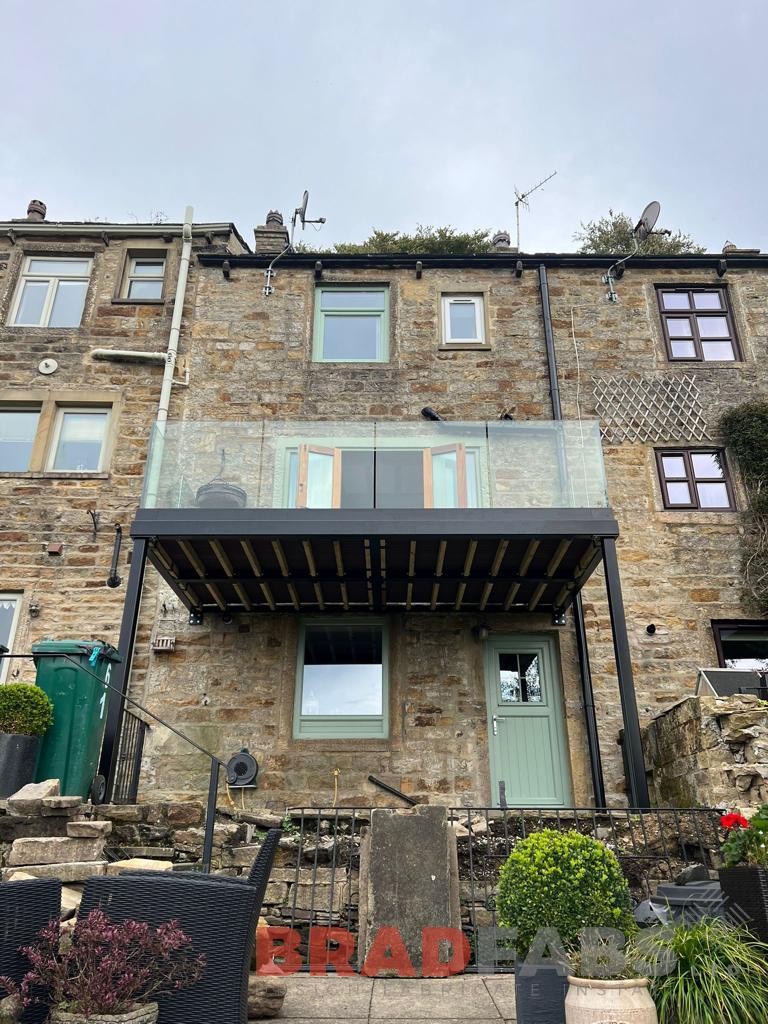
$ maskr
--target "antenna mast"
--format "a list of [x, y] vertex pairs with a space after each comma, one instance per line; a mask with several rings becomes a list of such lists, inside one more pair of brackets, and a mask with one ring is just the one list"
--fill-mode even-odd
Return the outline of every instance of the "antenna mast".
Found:
[[524, 193], [520, 193], [516, 187], [514, 190], [516, 197], [515, 206], [516, 228], [516, 242], [518, 251], [520, 251], [520, 206], [522, 205], [529, 209], [528, 197], [556, 175], [558, 171], [554, 171], [531, 188]]

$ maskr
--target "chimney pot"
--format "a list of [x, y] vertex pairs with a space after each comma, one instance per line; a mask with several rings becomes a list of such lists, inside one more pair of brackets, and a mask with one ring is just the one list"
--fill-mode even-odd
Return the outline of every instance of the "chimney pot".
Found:
[[284, 225], [282, 214], [276, 210], [270, 210], [266, 217], [265, 224], [254, 228], [254, 253], [258, 255], [272, 255], [280, 253], [287, 247], [289, 240], [288, 228]]
[[36, 199], [32, 199], [29, 203], [27, 209], [27, 219], [30, 221], [44, 221], [46, 216], [47, 210], [46, 204], [40, 200]]
[[492, 238], [492, 244], [495, 250], [505, 250], [510, 248], [511, 244], [509, 232], [501, 230], [494, 234]]
[[282, 226], [284, 222], [282, 212], [275, 210], [270, 210], [266, 217], [266, 225], [275, 224]]

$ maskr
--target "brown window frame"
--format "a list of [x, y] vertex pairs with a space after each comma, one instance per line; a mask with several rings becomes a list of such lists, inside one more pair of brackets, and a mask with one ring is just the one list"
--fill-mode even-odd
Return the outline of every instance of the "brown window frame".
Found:
[[[657, 303], [668, 358], [669, 362], [699, 362], [728, 363], [744, 361], [739, 342], [727, 287], [722, 285], [662, 285], [656, 284]], [[726, 316], [730, 333], [728, 338], [705, 338], [704, 341], [729, 341], [733, 351], [733, 359], [706, 360], [696, 318], [700, 316]], [[668, 322], [669, 318], [674, 319], [687, 318], [691, 326], [691, 339], [695, 350], [695, 356], [677, 356], [673, 354], [672, 341], [684, 341], [689, 339], [673, 338], [669, 335]], [[722, 308], [715, 310], [699, 310], [694, 307], [693, 294], [702, 292], [716, 292], [721, 296]], [[684, 293], [690, 296], [688, 310], [666, 310], [664, 306], [663, 293]]]
[[[657, 472], [664, 509], [672, 511], [683, 511], [687, 510], [711, 512], [727, 512], [736, 510], [735, 497], [724, 449], [715, 447], [697, 447], [683, 448], [655, 448]], [[707, 507], [700, 504], [697, 485], [701, 483], [725, 483], [729, 503], [728, 507]], [[723, 472], [721, 477], [699, 477], [695, 475], [691, 456], [697, 454], [715, 455], [718, 459]], [[683, 482], [687, 483], [692, 501], [685, 503], [672, 503], [669, 499], [667, 484], [671, 482]], [[667, 476], [664, 469], [663, 457], [680, 457], [684, 460], [685, 476], [675, 477]]]
[[711, 626], [718, 659], [719, 667], [726, 668], [725, 660], [722, 642], [722, 631], [730, 629], [739, 629], [759, 631], [765, 631], [768, 626], [767, 620], [733, 619], [717, 619], [711, 621]]

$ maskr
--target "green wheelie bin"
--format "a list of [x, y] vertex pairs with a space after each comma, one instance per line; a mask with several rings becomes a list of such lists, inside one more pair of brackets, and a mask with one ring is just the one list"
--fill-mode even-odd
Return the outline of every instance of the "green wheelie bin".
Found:
[[36, 683], [50, 698], [54, 706], [54, 725], [43, 737], [37, 761], [36, 781], [59, 778], [62, 795], [80, 796], [84, 800], [91, 796], [97, 803], [103, 799], [103, 780], [96, 776], [105, 725], [109, 694], [108, 686], [114, 663], [122, 660], [115, 649], [97, 641], [47, 640], [32, 646], [37, 673]]

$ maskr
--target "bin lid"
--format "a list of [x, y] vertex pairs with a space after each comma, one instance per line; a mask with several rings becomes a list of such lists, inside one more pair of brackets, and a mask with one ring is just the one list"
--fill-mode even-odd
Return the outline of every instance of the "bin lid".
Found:
[[115, 648], [110, 645], [94, 640], [87, 641], [81, 640], [46, 640], [32, 645], [32, 654], [54, 654], [85, 655], [90, 656], [95, 648], [100, 648], [100, 657], [106, 658], [112, 661], [120, 662], [122, 659]]
[[683, 906], [701, 904], [715, 905], [722, 901], [722, 891], [719, 881], [694, 882], [686, 885], [662, 884], [657, 888], [656, 895], [652, 898], [654, 902], [662, 901], [672, 906]]

